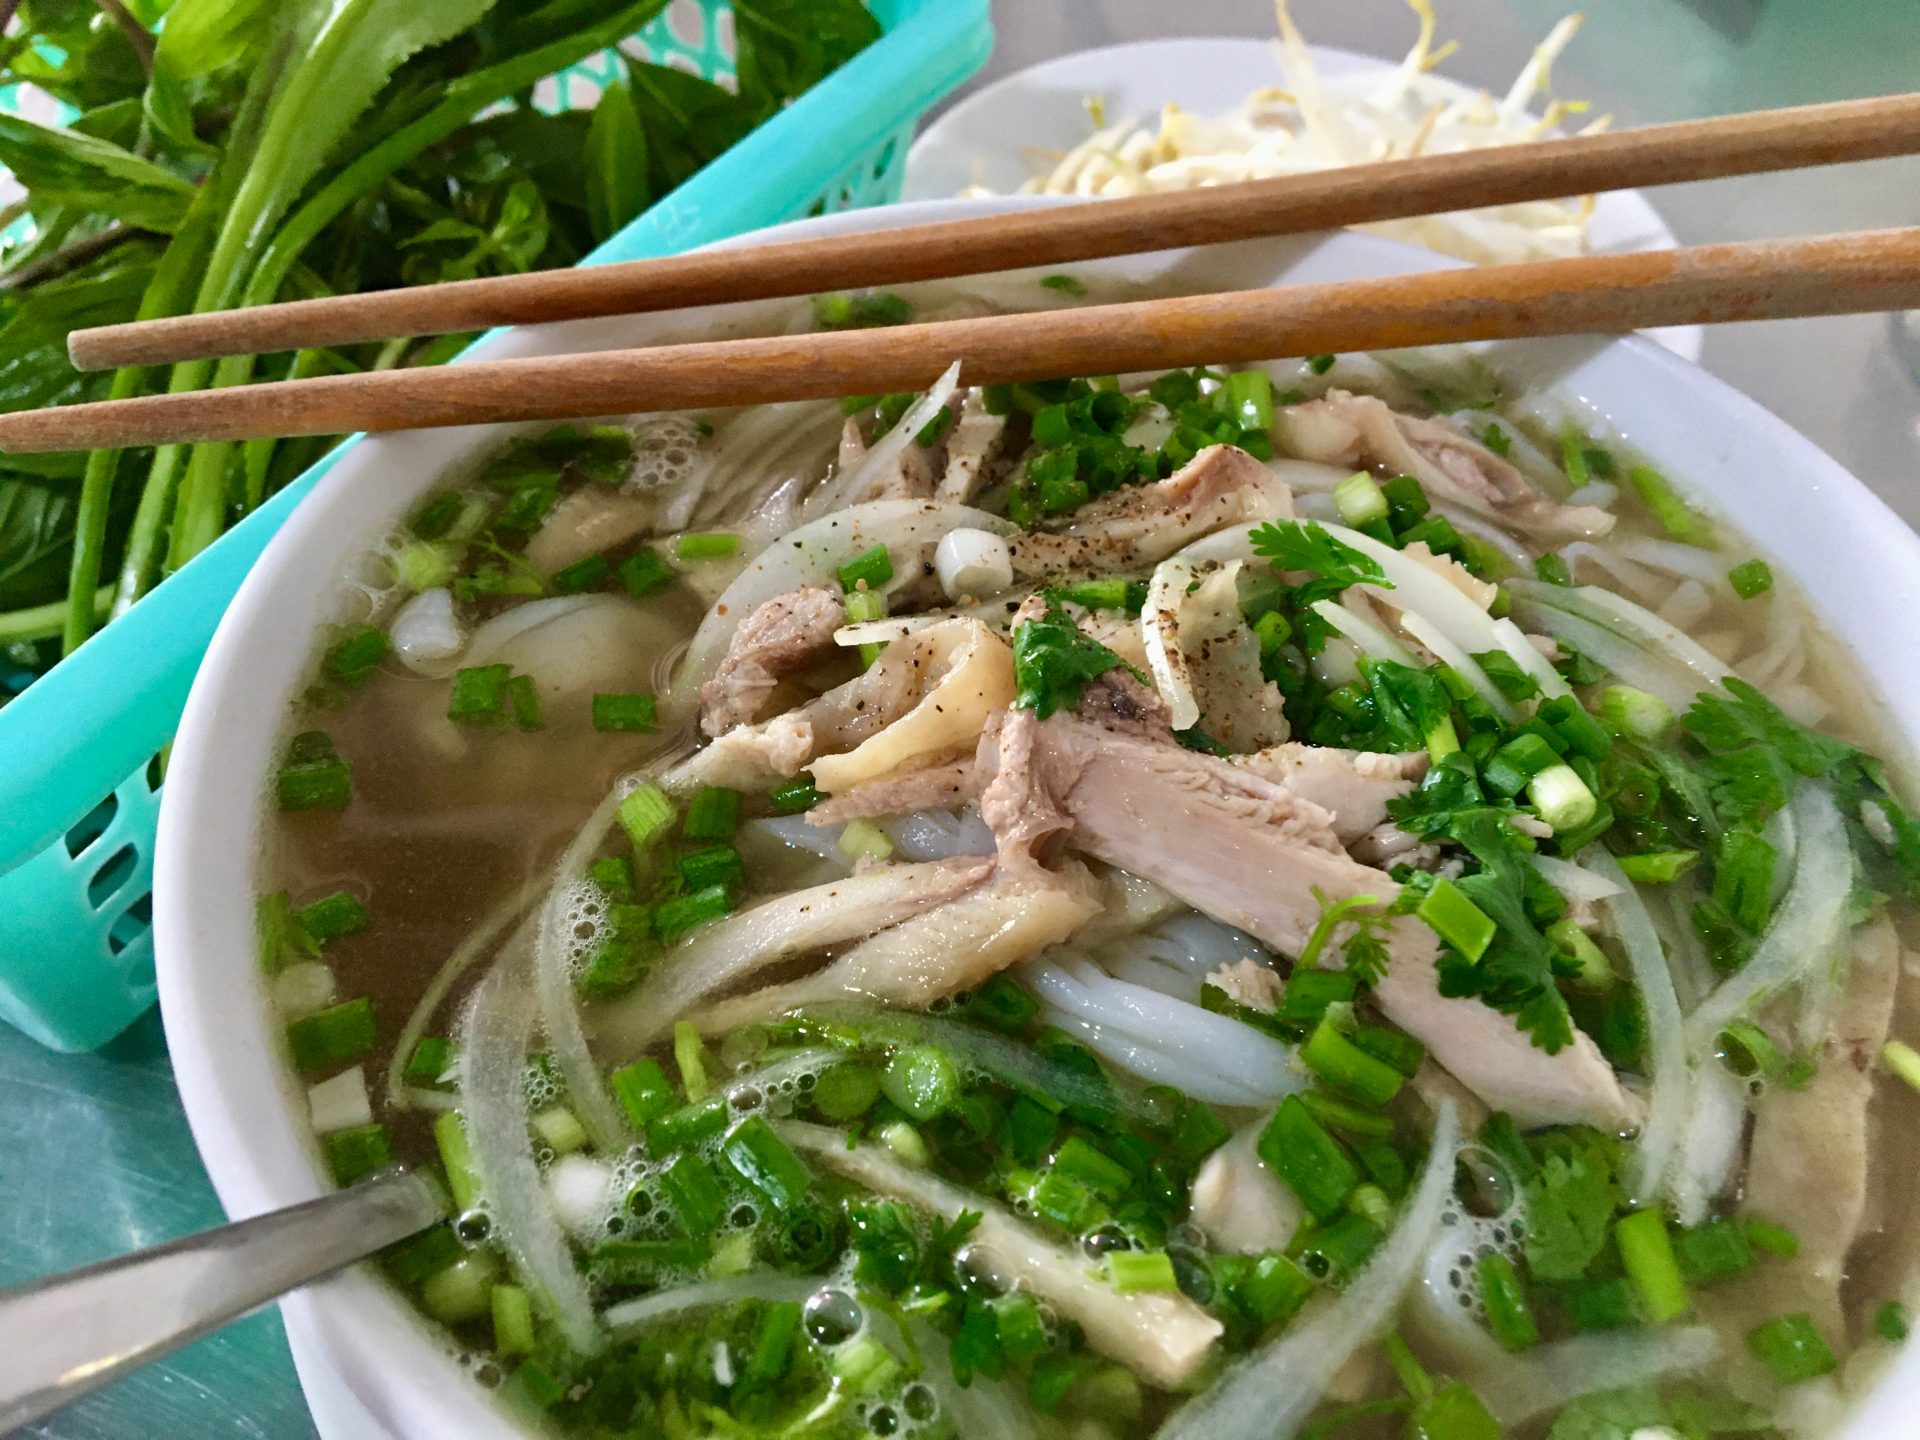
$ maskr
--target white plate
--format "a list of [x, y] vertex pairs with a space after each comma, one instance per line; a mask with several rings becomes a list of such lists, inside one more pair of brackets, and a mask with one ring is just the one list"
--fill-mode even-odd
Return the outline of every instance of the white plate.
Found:
[[[1035, 150], [1068, 150], [1089, 135], [1088, 97], [1102, 97], [1110, 125], [1130, 116], [1150, 124], [1169, 101], [1198, 114], [1219, 114], [1256, 90], [1280, 82], [1272, 42], [1232, 38], [1187, 38], [1125, 44], [1077, 52], [1016, 72], [972, 94], [936, 119], [909, 152], [904, 198], [909, 201], [951, 198], [976, 183], [999, 193], [1014, 193], [1034, 172], [1028, 156]], [[1589, 229], [1591, 249], [1603, 253], [1676, 248], [1677, 240], [1639, 190], [1625, 190], [1599, 195]], [[1334, 47], [1314, 46], [1310, 50], [1322, 76], [1335, 77], [1391, 69], [1392, 62]], [[1646, 332], [1684, 358], [1698, 360], [1702, 342], [1700, 326], [1685, 326]]]

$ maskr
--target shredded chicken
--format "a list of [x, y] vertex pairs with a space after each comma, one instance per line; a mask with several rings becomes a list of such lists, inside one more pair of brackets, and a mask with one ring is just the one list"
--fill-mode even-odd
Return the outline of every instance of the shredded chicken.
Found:
[[1263, 776], [1330, 813], [1335, 834], [1349, 845], [1387, 822], [1386, 803], [1407, 794], [1427, 770], [1428, 758], [1423, 750], [1403, 755], [1288, 743], [1233, 758], [1232, 764]]
[[756, 608], [738, 627], [714, 676], [700, 687], [701, 728], [708, 736], [717, 736], [755, 719], [782, 680], [834, 651], [833, 633], [846, 621], [846, 610], [840, 598], [824, 587], [806, 587], [772, 598]]
[[1217, 987], [1237, 1004], [1259, 1011], [1271, 1013], [1279, 1008], [1283, 992], [1281, 978], [1273, 969], [1255, 959], [1247, 958], [1217, 968], [1207, 975], [1207, 983]]
[[1287, 407], [1275, 418], [1279, 444], [1289, 454], [1323, 463], [1374, 468], [1383, 474], [1412, 474], [1430, 495], [1549, 541], [1601, 536], [1612, 528], [1614, 515], [1597, 507], [1564, 505], [1545, 497], [1517, 467], [1437, 421], [1396, 412], [1378, 398], [1334, 389], [1323, 398]]
[[1258, 1154], [1257, 1143], [1265, 1120], [1246, 1127], [1206, 1158], [1191, 1188], [1191, 1219], [1216, 1249], [1235, 1254], [1256, 1254], [1284, 1249], [1305, 1214], [1297, 1197], [1271, 1171]]
[[989, 479], [1004, 450], [1009, 416], [993, 416], [986, 409], [982, 390], [975, 388], [967, 393], [946, 442], [946, 464], [936, 491], [936, 498], [949, 503], [970, 504]]
[[1124, 488], [1079, 508], [1071, 524], [1056, 532], [1026, 532], [1011, 539], [1016, 576], [1031, 579], [1073, 574], [1104, 574], [1148, 568], [1201, 537], [1228, 526], [1293, 517], [1292, 492], [1264, 464], [1238, 448], [1216, 445], [1203, 450], [1175, 475], [1155, 483]]

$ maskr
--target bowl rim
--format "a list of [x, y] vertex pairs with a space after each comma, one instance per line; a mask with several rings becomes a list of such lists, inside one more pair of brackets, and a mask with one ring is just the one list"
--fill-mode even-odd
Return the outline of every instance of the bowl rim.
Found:
[[[255, 847], [266, 818], [264, 780], [290, 692], [261, 684], [262, 673], [300, 673], [309, 665], [316, 611], [348, 551], [335, 536], [379, 507], [371, 472], [420, 473], [408, 498], [470, 453], [492, 446], [506, 427], [466, 427], [455, 431], [363, 437], [350, 447], [270, 543], [224, 615], [188, 700], [163, 793], [154, 878], [154, 928], [160, 1005], [179, 1092], [204, 1164], [226, 1211], [236, 1219], [312, 1198], [327, 1188], [297, 1117], [302, 1098], [273, 1036], [252, 942]], [[1897, 672], [1897, 611], [1920, 622], [1920, 538], [1836, 462], [1757, 403], [1649, 341], [1628, 337], [1571, 344], [1553, 364], [1574, 378], [1597, 374], [1598, 396], [1576, 390], [1640, 446], [1646, 442], [1614, 418], [1620, 408], [1645, 432], [1701, 412], [1730, 427], [1726, 447], [1773, 458], [1768, 485], [1818, 499], [1831, 524], [1807, 526], [1781, 506], [1759, 511], [1730, 489], [1702, 486], [1802, 587], [1822, 619], [1841, 615], [1844, 643], [1885, 663], [1871, 671], [1905, 744], [1920, 738], [1920, 675]], [[448, 1358], [448, 1350], [400, 1295], [362, 1266], [291, 1297], [328, 1364], [369, 1411], [397, 1434], [509, 1440], [526, 1435]], [[790, 222], [722, 242], [731, 247], [1078, 202], [1050, 196], [924, 202]], [[1855, 1409], [1845, 1437], [1879, 1434], [1920, 1395], [1920, 1347], [1914, 1347]], [[1312, 242], [1313, 252], [1407, 271], [1451, 265], [1439, 256], [1375, 237], [1343, 233]], [[609, 328], [632, 319], [505, 332], [479, 358], [531, 353], [590, 334], [614, 344]], [[306, 597], [298, 656], [269, 644], [273, 625], [291, 623], [283, 608]], [[1691, 451], [1709, 468], [1720, 444], [1710, 440]], [[1638, 397], [1623, 406], [1608, 384], [1626, 384]], [[1860, 617], [1844, 607], [1866, 601], [1874, 614]], [[1684, 489], [1705, 471], [1677, 472]]]

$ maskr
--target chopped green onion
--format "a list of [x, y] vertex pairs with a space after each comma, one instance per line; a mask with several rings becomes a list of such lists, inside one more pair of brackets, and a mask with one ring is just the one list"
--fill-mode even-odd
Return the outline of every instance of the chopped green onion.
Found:
[[1899, 1300], [1890, 1300], [1879, 1308], [1873, 1322], [1873, 1330], [1880, 1338], [1896, 1343], [1904, 1341], [1910, 1333], [1910, 1321], [1906, 1307]]
[[683, 1020], [675, 1023], [673, 1029], [673, 1047], [676, 1064], [680, 1074], [682, 1088], [689, 1102], [696, 1103], [706, 1097], [709, 1087], [705, 1051], [697, 1025], [691, 1021]]
[[365, 930], [369, 922], [368, 912], [363, 904], [352, 893], [342, 890], [304, 907], [294, 913], [293, 918], [310, 938], [320, 945]]
[[564, 1106], [553, 1106], [541, 1111], [532, 1117], [530, 1128], [557, 1156], [575, 1152], [585, 1147], [589, 1138], [583, 1124], [571, 1110]]
[[724, 1093], [713, 1093], [700, 1101], [688, 1104], [657, 1118], [648, 1124], [646, 1132], [649, 1151], [657, 1155], [697, 1146], [723, 1133], [730, 1118], [730, 1110]]
[[518, 1286], [502, 1284], [493, 1286], [490, 1297], [495, 1352], [508, 1357], [530, 1354], [535, 1347], [535, 1333], [531, 1302], [527, 1292]]
[[1299, 1265], [1285, 1255], [1270, 1252], [1260, 1256], [1233, 1288], [1233, 1297], [1238, 1305], [1263, 1327], [1286, 1322], [1301, 1309], [1314, 1290], [1313, 1281]]
[[1602, 694], [1597, 714], [1600, 721], [1615, 734], [1645, 741], [1659, 741], [1669, 730], [1674, 720], [1674, 711], [1659, 698], [1645, 691], [1626, 685], [1612, 684]]
[[723, 1142], [722, 1153], [730, 1166], [779, 1212], [786, 1213], [798, 1206], [812, 1187], [813, 1179], [807, 1168], [777, 1134], [763, 1116], [753, 1115], [740, 1122]]
[[1729, 1070], [1744, 1078], [1757, 1077], [1770, 1082], [1778, 1079], [1785, 1074], [1787, 1059], [1769, 1035], [1758, 1026], [1748, 1021], [1738, 1021], [1727, 1026], [1719, 1036], [1720, 1055]]
[[554, 594], [569, 595], [582, 593], [604, 582], [614, 571], [604, 556], [592, 554], [565, 566], [550, 577], [549, 584]]
[[883, 544], [877, 544], [839, 567], [836, 572], [843, 590], [850, 593], [861, 590], [878, 591], [894, 577], [894, 569], [887, 547]]
[[741, 548], [741, 536], [728, 532], [681, 535], [676, 541], [675, 556], [680, 562], [729, 558], [737, 554]]
[[316, 1075], [336, 1070], [368, 1053], [377, 1042], [378, 1034], [370, 1000], [363, 997], [341, 1003], [291, 1022], [285, 1029], [295, 1067], [304, 1075]]
[[1690, 870], [1698, 859], [1698, 852], [1687, 850], [1668, 850], [1616, 856], [1620, 869], [1635, 883], [1654, 884], [1671, 883]]
[[1027, 1364], [1048, 1350], [1050, 1343], [1046, 1324], [1032, 1295], [1023, 1291], [1014, 1291], [991, 1298], [986, 1304], [994, 1318], [1000, 1349], [1009, 1363]]
[[1230, 373], [1221, 392], [1226, 412], [1244, 429], [1265, 432], [1271, 429], [1274, 417], [1274, 398], [1271, 377], [1261, 369]]
[[594, 729], [605, 732], [652, 732], [658, 729], [657, 698], [650, 694], [614, 693], [595, 693], [590, 704]]
[[1501, 796], [1516, 796], [1538, 775], [1562, 763], [1561, 756], [1540, 734], [1524, 731], [1502, 746], [1485, 760], [1482, 767], [1482, 776], [1486, 785]]
[[544, 729], [544, 724], [538, 690], [532, 677], [523, 674], [512, 676], [506, 687], [506, 697], [517, 727], [522, 732], [530, 733]]
[[924, 1140], [914, 1126], [903, 1119], [881, 1127], [877, 1138], [902, 1163], [917, 1169], [925, 1169], [929, 1162], [929, 1154]]
[[1389, 510], [1388, 501], [1379, 484], [1367, 472], [1359, 471], [1336, 484], [1332, 493], [1337, 510], [1345, 523], [1356, 528], [1387, 518]]
[[1409, 527], [1430, 513], [1430, 501], [1418, 481], [1413, 476], [1401, 474], [1390, 478], [1381, 485], [1382, 494], [1389, 503], [1391, 524], [1397, 530]]
[[1113, 578], [1085, 581], [1062, 587], [1057, 591], [1061, 600], [1093, 610], [1138, 610], [1136, 584], [1123, 578]]
[[490, 1295], [498, 1264], [488, 1252], [473, 1252], [428, 1278], [421, 1287], [421, 1299], [424, 1306], [434, 1318], [447, 1325], [457, 1325], [472, 1321], [490, 1312]]
[[1450, 715], [1441, 714], [1424, 736], [1426, 749], [1431, 762], [1437, 764], [1449, 755], [1460, 752], [1461, 747], [1457, 732]]
[[1484, 428], [1481, 434], [1481, 442], [1492, 453], [1505, 459], [1511, 452], [1511, 438], [1497, 421], [1490, 421]]
[[1777, 1258], [1792, 1259], [1798, 1254], [1799, 1244], [1797, 1236], [1788, 1229], [1765, 1222], [1747, 1219], [1743, 1224], [1747, 1238], [1752, 1245]]
[[1534, 566], [1537, 577], [1547, 583], [1564, 587], [1571, 587], [1574, 583], [1570, 567], [1565, 559], [1557, 552], [1548, 552], [1536, 558]]
[[700, 891], [715, 885], [736, 890], [745, 886], [745, 871], [740, 852], [731, 844], [704, 847], [682, 856], [677, 867], [682, 883], [688, 891]]
[[1806, 1312], [1800, 1312], [1778, 1317], [1755, 1328], [1748, 1335], [1749, 1346], [1765, 1365], [1780, 1385], [1793, 1385], [1828, 1374], [1837, 1369], [1837, 1360]]
[[701, 925], [720, 918], [733, 909], [735, 901], [731, 891], [725, 885], [713, 885], [693, 893], [661, 902], [654, 911], [655, 928], [662, 942], [675, 940]]
[[1322, 354], [1305, 358], [1310, 370], [1316, 375], [1323, 375], [1331, 369], [1336, 361], [1336, 356], [1331, 354]]
[[810, 1096], [813, 1105], [826, 1119], [843, 1123], [854, 1119], [867, 1112], [879, 1097], [881, 1092], [880, 1077], [869, 1067], [850, 1062], [833, 1066], [820, 1075]]
[[366, 680], [391, 651], [391, 643], [386, 633], [373, 626], [359, 625], [353, 627], [329, 649], [324, 663], [327, 671], [336, 679], [349, 686], [357, 686]]
[[769, 792], [768, 801], [775, 814], [782, 815], [801, 813], [812, 808], [825, 798], [808, 777], [801, 776], [778, 785]]
[[384, 1250], [380, 1256], [388, 1273], [398, 1285], [408, 1288], [415, 1287], [428, 1277], [461, 1258], [467, 1251], [450, 1224], [440, 1224]]
[[1752, 599], [1770, 590], [1773, 584], [1773, 576], [1769, 565], [1763, 560], [1757, 558], [1742, 563], [1729, 570], [1727, 579], [1735, 592], [1741, 599]]
[[677, 574], [660, 554], [651, 548], [642, 548], [618, 566], [618, 578], [629, 594], [636, 598], [641, 598], [665, 588], [673, 583]]
[[1345, 1150], [1320, 1124], [1295, 1095], [1283, 1101], [1257, 1140], [1258, 1155], [1317, 1218], [1328, 1221], [1341, 1212], [1347, 1199], [1360, 1182], [1360, 1172]]
[[1380, 1111], [1366, 1108], [1317, 1091], [1299, 1091], [1301, 1101], [1320, 1123], [1330, 1129], [1374, 1139], [1386, 1139], [1394, 1133], [1395, 1125], [1392, 1117]]
[[1083, 298], [1087, 293], [1087, 287], [1073, 275], [1063, 273], [1046, 276], [1039, 282], [1042, 287], [1061, 292], [1075, 298]]
[[1017, 1034], [1025, 1030], [1039, 1012], [1038, 1002], [1020, 985], [1003, 973], [995, 976], [970, 998], [965, 1006], [967, 1015], [1005, 1033]]
[[1534, 777], [1527, 787], [1527, 795], [1542, 819], [1557, 832], [1577, 830], [1595, 818], [1598, 812], [1598, 799], [1572, 767], [1562, 763], [1550, 767]]
[[469, 1142], [462, 1117], [455, 1111], [446, 1111], [437, 1117], [434, 1126], [434, 1135], [449, 1191], [455, 1210], [462, 1212], [473, 1208], [480, 1198], [479, 1182], [474, 1170]]
[[423, 541], [410, 541], [403, 545], [394, 558], [395, 577], [406, 590], [415, 593], [444, 587], [454, 580], [458, 572], [459, 549], [450, 545]]
[[1117, 1250], [1105, 1256], [1106, 1278], [1113, 1289], [1122, 1294], [1153, 1293], [1169, 1293], [1179, 1289], [1170, 1257], [1163, 1251]]
[[1898, 1040], [1889, 1040], [1882, 1046], [1881, 1059], [1888, 1069], [1908, 1085], [1916, 1090], [1920, 1090], [1920, 1052], [1916, 1052], [1912, 1047]]
[[511, 666], [503, 663], [461, 669], [454, 675], [449, 695], [448, 718], [458, 724], [491, 729], [503, 728], [506, 723], [507, 684], [511, 677]]
[[624, 903], [632, 900], [635, 887], [635, 874], [631, 859], [625, 856], [600, 857], [589, 864], [588, 873], [591, 880], [609, 899]]
[[617, 807], [617, 818], [636, 849], [643, 850], [662, 837], [674, 819], [674, 808], [663, 790], [651, 783], [638, 787], [622, 798]]
[[1436, 881], [1415, 911], [1416, 915], [1468, 961], [1479, 961], [1497, 932], [1496, 922], [1483, 911], [1452, 881], [1443, 877]]
[[351, 774], [349, 762], [340, 756], [330, 754], [325, 758], [298, 760], [280, 769], [276, 775], [276, 801], [279, 809], [286, 811], [301, 811], [344, 808], [351, 799]]
[[865, 859], [884, 861], [890, 858], [893, 852], [893, 842], [879, 826], [870, 820], [856, 819], [845, 824], [837, 843], [837, 848], [850, 862]]
[[1617, 978], [1608, 955], [1569, 917], [1564, 917], [1545, 928], [1544, 934], [1554, 945], [1577, 962], [1579, 967], [1573, 982], [1589, 990], [1605, 990], [1612, 987]]
[[613, 1072], [609, 1077], [609, 1087], [636, 1130], [643, 1130], [654, 1120], [673, 1108], [674, 1101], [669, 1083], [662, 1067], [657, 1060], [647, 1057]]
[[394, 1159], [386, 1128], [378, 1123], [369, 1123], [329, 1132], [323, 1141], [330, 1168], [338, 1185], [347, 1186], [390, 1165]]
[[683, 1152], [677, 1155], [656, 1174], [655, 1181], [683, 1231], [693, 1238], [706, 1237], [727, 1211], [727, 1189], [713, 1165], [699, 1154]]
[[432, 1090], [447, 1090], [452, 1088], [451, 1072], [457, 1058], [451, 1042], [444, 1038], [430, 1036], [421, 1038], [405, 1066], [404, 1076], [409, 1084]]
[[1624, 1277], [1578, 1282], [1560, 1289], [1559, 1298], [1573, 1330], [1580, 1333], [1617, 1329], [1639, 1324], [1641, 1320], [1640, 1308], [1632, 1284]]
[[1300, 1060], [1313, 1074], [1333, 1088], [1374, 1107], [1384, 1106], [1396, 1096], [1406, 1079], [1399, 1071], [1361, 1049], [1351, 1041], [1330, 1016], [1323, 1018], [1299, 1053]]
[[1585, 486], [1591, 478], [1587, 457], [1588, 438], [1570, 424], [1562, 435], [1561, 454], [1562, 468], [1571, 486], [1576, 489]]
[[1694, 1228], [1680, 1230], [1675, 1242], [1675, 1252], [1683, 1274], [1690, 1284], [1709, 1285], [1741, 1273], [1753, 1266], [1755, 1258], [1750, 1239], [1740, 1223], [1731, 1219], [1714, 1218]]
[[1383, 1228], [1360, 1213], [1343, 1213], [1327, 1225], [1309, 1230], [1303, 1227], [1289, 1247], [1306, 1270], [1337, 1288], [1342, 1287], [1360, 1271], [1384, 1238]]
[[1277, 609], [1261, 615], [1253, 624], [1251, 628], [1259, 643], [1262, 659], [1268, 659], [1277, 654], [1292, 635], [1292, 625]]
[[1525, 1296], [1524, 1289], [1512, 1263], [1506, 1254], [1496, 1251], [1479, 1259], [1476, 1270], [1480, 1290], [1486, 1304], [1488, 1327], [1496, 1340], [1508, 1351], [1520, 1351], [1539, 1342], [1540, 1333]]
[[1055, 1172], [1109, 1201], [1115, 1201], [1123, 1197], [1132, 1186], [1132, 1174], [1125, 1166], [1081, 1136], [1074, 1135], [1062, 1145], [1053, 1162]]
[[1429, 1396], [1418, 1401], [1408, 1418], [1407, 1433], [1409, 1440], [1501, 1440], [1504, 1432], [1474, 1390], [1463, 1382], [1453, 1382], [1440, 1387]]
[[1685, 503], [1666, 478], [1647, 465], [1633, 465], [1627, 469], [1627, 481], [1657, 522], [1668, 535], [1685, 543], [1704, 544], [1710, 537], [1710, 530], [1705, 520]]
[[936, 1046], [905, 1046], [892, 1056], [881, 1078], [882, 1091], [893, 1104], [915, 1120], [927, 1120], [947, 1109], [960, 1094], [960, 1078], [952, 1059]]
[[1622, 1264], [1649, 1318], [1656, 1324], [1668, 1323], [1686, 1312], [1690, 1305], [1685, 1280], [1677, 1261], [1664, 1215], [1658, 1208], [1637, 1211], [1621, 1219], [1615, 1226], [1615, 1237]]
[[689, 800], [681, 833], [685, 839], [699, 841], [730, 841], [739, 825], [743, 797], [739, 791], [709, 786], [698, 791]]

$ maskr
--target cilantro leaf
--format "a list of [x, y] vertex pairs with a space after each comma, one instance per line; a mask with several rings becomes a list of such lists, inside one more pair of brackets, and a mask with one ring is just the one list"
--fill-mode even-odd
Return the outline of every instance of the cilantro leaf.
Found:
[[1060, 708], [1076, 710], [1086, 685], [1113, 669], [1127, 664], [1119, 656], [1083, 633], [1064, 609], [1051, 604], [1043, 616], [1022, 622], [1014, 631], [1013, 660], [1017, 688], [1016, 705], [1033, 710], [1043, 720]]
[[1723, 682], [1730, 700], [1704, 691], [1683, 716], [1683, 726], [1712, 754], [1722, 754], [1754, 745], [1765, 747], [1797, 773], [1810, 777], [1822, 776], [1857, 754], [1846, 743], [1814, 732], [1796, 723], [1753, 686], [1734, 676]]
[[1281, 570], [1309, 572], [1315, 577], [1298, 588], [1301, 607], [1316, 600], [1330, 599], [1356, 583], [1366, 583], [1392, 589], [1377, 561], [1337, 539], [1316, 522], [1272, 521], [1255, 528], [1248, 537], [1254, 552]]
[[1608, 1227], [1623, 1197], [1607, 1147], [1596, 1133], [1578, 1129], [1555, 1133], [1537, 1173], [1524, 1184], [1527, 1224], [1523, 1245], [1529, 1268], [1535, 1277], [1551, 1282], [1578, 1279], [1605, 1248]]

